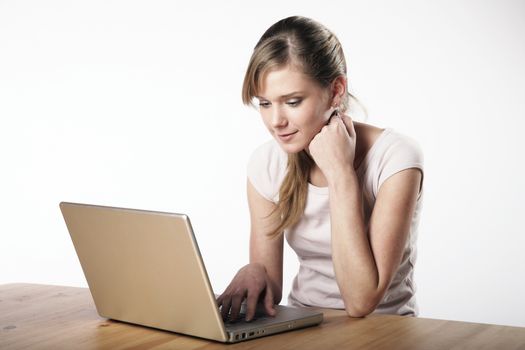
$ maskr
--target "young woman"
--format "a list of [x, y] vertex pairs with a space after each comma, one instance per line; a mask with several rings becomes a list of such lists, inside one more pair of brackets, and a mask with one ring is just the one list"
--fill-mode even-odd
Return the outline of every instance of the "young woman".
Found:
[[413, 279], [413, 271], [416, 255], [416, 238], [422, 200], [423, 166], [422, 152], [414, 140], [389, 128], [383, 129], [363, 123], [354, 122], [345, 112], [350, 108], [350, 98], [356, 99], [347, 90], [346, 64], [342, 48], [336, 36], [319, 23], [309, 18], [294, 16], [279, 20], [265, 32], [255, 47], [246, 72], [242, 94], [243, 101], [247, 106], [257, 97], [262, 120], [273, 138], [254, 150], [248, 165], [247, 190], [251, 221], [250, 262], [240, 270], [217, 301], [224, 318], [237, 319], [242, 301], [246, 300], [246, 320], [252, 320], [258, 301], [263, 304], [267, 314], [275, 315], [274, 304], [280, 303], [282, 297], [283, 251], [284, 237], [298, 255], [300, 266], [288, 298], [288, 305], [345, 309], [349, 316], [362, 317], [373, 312], [415, 316], [418, 312]]

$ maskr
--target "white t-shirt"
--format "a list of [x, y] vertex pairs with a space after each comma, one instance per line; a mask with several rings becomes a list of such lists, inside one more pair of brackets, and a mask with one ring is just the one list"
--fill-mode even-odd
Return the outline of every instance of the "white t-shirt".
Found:
[[[284, 231], [287, 242], [296, 253], [301, 264], [288, 297], [288, 304], [294, 306], [313, 306], [329, 308], [344, 309], [344, 304], [335, 277], [331, 253], [331, 234], [329, 208], [328, 187], [318, 187], [309, 183], [307, 201], [305, 211], [297, 225]], [[418, 143], [410, 137], [401, 134], [390, 128], [386, 128], [375, 141], [356, 171], [363, 192], [365, 220], [365, 227], [367, 227], [381, 183], [394, 174], [407, 168], [420, 168], [423, 172], [423, 155]], [[413, 277], [413, 271], [417, 253], [416, 248], [417, 231], [421, 210], [423, 193], [420, 191], [417, 202], [402, 260], [384, 297], [374, 312], [392, 314], [417, 316], [418, 310], [415, 295], [416, 288]], [[248, 177], [253, 187], [265, 198], [277, 204], [281, 184], [286, 174], [287, 155], [275, 140], [271, 139], [256, 148], [252, 154], [247, 167]]]

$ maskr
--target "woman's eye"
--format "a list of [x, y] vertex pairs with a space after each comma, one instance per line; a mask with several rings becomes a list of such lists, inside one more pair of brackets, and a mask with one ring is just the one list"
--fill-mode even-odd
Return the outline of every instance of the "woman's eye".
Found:
[[[293, 107], [295, 107], [301, 103], [301, 100], [296, 100], [298, 101], [293, 101], [286, 103], [289, 105]], [[264, 108], [269, 108], [267, 107], [271, 104], [264, 102], [262, 102], [258, 105]]]

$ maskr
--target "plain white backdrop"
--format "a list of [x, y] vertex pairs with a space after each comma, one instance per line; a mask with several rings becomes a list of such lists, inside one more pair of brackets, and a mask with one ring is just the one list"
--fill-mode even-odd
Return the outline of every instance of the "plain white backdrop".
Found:
[[[523, 167], [525, 102], [525, 3], [521, 1], [268, 1], [252, 3], [241, 1], [13, 1], [0, 0], [0, 283], [22, 282], [87, 286], [58, 206], [60, 200], [183, 213], [190, 215], [215, 292], [222, 292], [237, 270], [248, 261], [249, 218], [246, 197], [246, 163], [253, 149], [270, 137], [257, 111], [241, 104], [242, 79], [254, 46], [268, 26], [289, 15], [303, 15], [320, 21], [338, 36], [346, 55], [350, 89], [364, 104], [369, 112], [368, 124], [393, 128], [418, 140], [425, 154], [425, 200], [420, 228], [418, 261], [416, 265], [417, 293], [422, 317], [525, 326], [525, 283], [524, 224], [525, 172]], [[298, 266], [294, 252], [285, 250], [284, 303]]]

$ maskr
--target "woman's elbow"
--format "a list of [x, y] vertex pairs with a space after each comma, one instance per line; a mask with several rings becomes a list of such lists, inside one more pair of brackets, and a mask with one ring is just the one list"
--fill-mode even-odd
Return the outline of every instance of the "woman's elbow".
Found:
[[349, 317], [360, 318], [364, 317], [374, 312], [378, 304], [377, 302], [370, 300], [369, 301], [353, 302], [345, 303], [345, 311]]
[[354, 318], [362, 318], [370, 314], [373, 310], [358, 309], [352, 308], [348, 308], [348, 306], [345, 310], [348, 316]]

